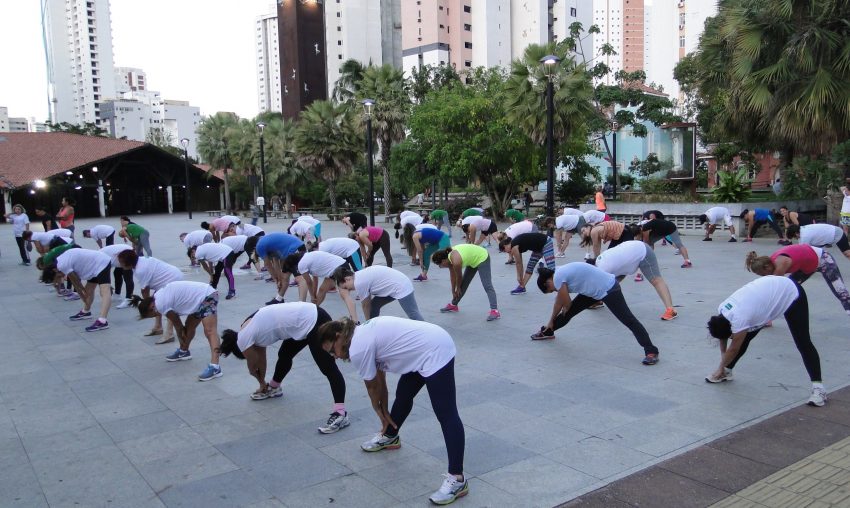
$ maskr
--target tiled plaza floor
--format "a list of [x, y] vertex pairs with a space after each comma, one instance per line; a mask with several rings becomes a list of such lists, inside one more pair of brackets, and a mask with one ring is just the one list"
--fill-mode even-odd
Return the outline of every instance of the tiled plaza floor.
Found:
[[[348, 364], [340, 364], [348, 385], [346, 402], [353, 425], [334, 435], [320, 435], [316, 430], [331, 410], [329, 387], [308, 353], [300, 355], [285, 382], [283, 398], [256, 402], [247, 397], [256, 387], [242, 360], [223, 359], [224, 377], [205, 384], [195, 381], [209, 351], [200, 333], [193, 344], [194, 361], [173, 364], [163, 361], [173, 346], [157, 346], [143, 334], [151, 324], [137, 320], [132, 309], [110, 311], [110, 330], [84, 333], [85, 323], [68, 321], [79, 303], [63, 301], [36, 282], [36, 269], [19, 266], [10, 226], [0, 226], [0, 307], [4, 316], [0, 341], [0, 506], [426, 506], [428, 494], [438, 487], [447, 462], [441, 434], [424, 391], [403, 428], [401, 450], [365, 455], [358, 446], [379, 428], [362, 383]], [[754, 277], [743, 268], [744, 254], [753, 247], [765, 254], [777, 247], [773, 238], [757, 239], [754, 244], [727, 244], [723, 235], [704, 244], [695, 233], [684, 237], [695, 266], [685, 271], [670, 247], [658, 247], [659, 260], [681, 317], [669, 324], [659, 320], [662, 305], [648, 282], [623, 281], [624, 295], [662, 353], [655, 367], [641, 366], [642, 350], [607, 310], [587, 311], [545, 344], [527, 339], [550, 316], [552, 297], [540, 294], [532, 282], [526, 295], [510, 296], [516, 272], [490, 247], [502, 320], [486, 323], [487, 302], [480, 284], [474, 281], [458, 315], [442, 315], [436, 310], [449, 300], [449, 273], [432, 267], [430, 281], [416, 285], [416, 297], [426, 318], [451, 332], [459, 349], [456, 368], [459, 409], [466, 428], [466, 467], [471, 493], [456, 506], [554, 506], [598, 490], [642, 470], [664, 479], [699, 466], [676, 458], [685, 452], [742, 455], [728, 450], [745, 445], [764, 456], [758, 461], [749, 456], [750, 477], [722, 479], [724, 487], [697, 477], [695, 496], [713, 504], [786, 466], [773, 456], [804, 458], [837, 441], [825, 439], [829, 429], [847, 424], [823, 416], [846, 411], [847, 397], [835, 396], [826, 409], [798, 408], [779, 418], [805, 418], [805, 425], [787, 421], [787, 426], [813, 429], [813, 439], [786, 438], [781, 430], [746, 429], [759, 438], [748, 446], [727, 435], [802, 404], [809, 396], [809, 382], [783, 320], [761, 333], [736, 371], [736, 381], [717, 386], [702, 381], [718, 362], [718, 349], [708, 340], [704, 324], [723, 298]], [[805, 284], [811, 308], [813, 340], [820, 351], [827, 388], [833, 391], [850, 383], [850, 348], [846, 315], [821, 279], [814, 277]], [[204, 216], [140, 216], [137, 221], [151, 230], [154, 255], [187, 270], [188, 279], [206, 280], [200, 272], [190, 270], [177, 234], [194, 229]], [[236, 298], [219, 305], [219, 328], [235, 327], [274, 293], [269, 285], [239, 273]], [[611, 498], [640, 506], [683, 506], [681, 497], [664, 505], [663, 488], [637, 492]], [[393, 239], [396, 267], [412, 277], [418, 272]], [[324, 306], [334, 317], [345, 313], [338, 296], [330, 294]], [[343, 225], [327, 223], [322, 229], [326, 237], [343, 235]], [[580, 260], [583, 252], [574, 243], [561, 263]], [[272, 219], [266, 230], [282, 231], [287, 221]], [[388, 305], [383, 314], [403, 315], [398, 305]], [[79, 220], [78, 231], [103, 221]], [[850, 264], [839, 259], [839, 265], [850, 277]], [[79, 239], [89, 249], [95, 242]]]

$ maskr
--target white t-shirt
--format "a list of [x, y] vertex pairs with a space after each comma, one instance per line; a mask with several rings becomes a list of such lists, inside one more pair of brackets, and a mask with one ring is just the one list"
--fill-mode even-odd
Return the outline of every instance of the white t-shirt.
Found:
[[388, 316], [381, 316], [371, 319], [355, 328], [349, 351], [350, 360], [363, 380], [371, 380], [375, 378], [378, 370], [399, 374], [417, 372], [426, 378], [434, 374], [450, 362], [456, 356], [456, 347], [449, 333], [439, 326], [426, 322]]
[[355, 240], [350, 238], [341, 237], [337, 238], [330, 238], [322, 241], [319, 245], [319, 251], [326, 252], [345, 258], [350, 256], [359, 250], [359, 243]]
[[158, 312], [164, 315], [168, 312], [172, 311], [181, 316], [192, 314], [198, 311], [203, 301], [216, 290], [206, 283], [190, 281], [175, 281], [168, 284], [156, 292], [154, 298], [155, 306]]
[[420, 231], [424, 229], [440, 229], [438, 228], [434, 224], [428, 223], [422, 223], [420, 224], [415, 226], [415, 231]]
[[422, 216], [413, 212], [408, 213], [410, 214], [404, 215], [400, 215], [400, 223], [402, 227], [406, 226], [408, 224], [415, 226], [421, 224], [423, 220]]
[[624, 276], [634, 274], [638, 269], [639, 265], [645, 258], [647, 254], [648, 245], [641, 241], [635, 241], [634, 240], [624, 242], [611, 249], [606, 250], [596, 258], [596, 267], [606, 272], [615, 276]]
[[106, 246], [100, 249], [100, 253], [101, 252], [109, 256], [111, 260], [111, 264], [113, 268], [122, 268], [117, 258], [120, 253], [127, 250], [133, 250], [132, 246], [125, 244], [113, 244], [115, 245]]
[[318, 277], [331, 277], [335, 269], [345, 263], [345, 259], [336, 255], [330, 253], [319, 251], [312, 251], [304, 254], [298, 264], [298, 272], [302, 274], [308, 273]]
[[221, 240], [222, 244], [226, 245], [232, 249], [232, 251], [240, 253], [245, 251], [245, 244], [249, 236], [241, 235], [234, 235], [225, 238]]
[[158, 259], [150, 257], [148, 258], [139, 257], [137, 264], [134, 270], [134, 277], [142, 288], [149, 288], [154, 291], [158, 291], [171, 282], [183, 280], [183, 273], [176, 267]]
[[36, 241], [40, 243], [46, 247], [54, 238], [58, 237], [66, 240], [66, 243], [69, 243], [73, 240], [70, 238], [70, 234], [55, 234], [55, 231], [69, 231], [67, 230], [53, 230], [45, 232], [33, 232], [31, 239], [32, 241]]
[[724, 207], [715, 207], [708, 209], [705, 213], [706, 216], [710, 225], [715, 225], [723, 221], [724, 221], [727, 226], [732, 225], [731, 215], [728, 209]]
[[834, 244], [841, 239], [844, 231], [840, 228], [827, 224], [811, 224], [800, 227], [800, 243], [820, 247], [829, 244]]
[[769, 322], [782, 316], [799, 295], [798, 289], [793, 281], [786, 277], [769, 275], [757, 278], [739, 289], [719, 305], [718, 312], [728, 319], [733, 333], [744, 331], [751, 331], [762, 327]]
[[111, 264], [111, 258], [106, 254], [99, 251], [77, 248], [71, 248], [60, 255], [56, 260], [57, 270], [65, 274], [76, 273], [81, 280], [85, 281], [93, 279]]
[[304, 222], [312, 226], [314, 226], [320, 223], [320, 221], [311, 216], [303, 215], [298, 218], [296, 222]]
[[482, 216], [468, 216], [462, 220], [462, 225], [472, 225], [479, 231], [485, 231], [489, 229], [492, 221]]
[[379, 265], [375, 265], [363, 269], [354, 273], [354, 290], [357, 295], [362, 300], [371, 296], [390, 297], [396, 299], [400, 299], [405, 297], [412, 293], [414, 289], [412, 282], [404, 273], [389, 267]]
[[236, 228], [239, 235], [244, 235], [248, 237], [251, 237], [264, 232], [262, 228], [258, 226], [250, 224], [242, 224]]
[[589, 210], [582, 213], [587, 223], [592, 225], [600, 223], [604, 221], [605, 217], [605, 213], [597, 210]]
[[288, 230], [291, 235], [302, 237], [306, 237], [312, 239], [314, 238], [314, 226], [308, 222], [299, 220], [292, 224]]
[[843, 197], [842, 204], [841, 213], [850, 213], [850, 195], [846, 195]]
[[532, 232], [533, 228], [533, 223], [527, 220], [523, 220], [515, 223], [510, 226], [506, 228], [505, 233], [507, 237], [512, 239], [519, 235]]
[[292, 339], [300, 341], [306, 339], [317, 323], [318, 317], [317, 308], [315, 304], [304, 302], [289, 302], [260, 308], [254, 315], [248, 324], [238, 332], [237, 344], [241, 352], [253, 345], [267, 347], [280, 340]]
[[213, 263], [223, 262], [225, 258], [233, 252], [233, 249], [227, 245], [222, 243], [208, 243], [199, 246], [196, 250], [195, 257], [198, 260], [204, 260]]
[[14, 236], [21, 237], [23, 232], [26, 230], [26, 225], [31, 224], [27, 214], [23, 213], [21, 214], [15, 214], [10, 216], [8, 220], [12, 223]]
[[107, 225], [97, 225], [90, 229], [90, 233], [91, 239], [96, 240], [104, 240], [109, 236], [115, 233], [115, 228], [111, 226]]
[[583, 218], [583, 214], [564, 214], [556, 217], [555, 222], [556, 228], [568, 231], [574, 230], [577, 226], [580, 218]]
[[183, 240], [184, 245], [188, 248], [196, 247], [204, 244], [212, 242], [212, 233], [207, 230], [199, 229], [191, 232], [186, 235]]
[[420, 215], [416, 212], [410, 210], [407, 210], [400, 212], [399, 217], [400, 220], [405, 218], [407, 217], [418, 216]]
[[585, 215], [583, 214], [585, 213], [578, 209], [566, 207], [563, 211], [563, 215]]

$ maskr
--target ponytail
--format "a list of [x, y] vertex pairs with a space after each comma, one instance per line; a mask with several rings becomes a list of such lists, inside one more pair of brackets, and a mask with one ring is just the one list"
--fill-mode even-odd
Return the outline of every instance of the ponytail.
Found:
[[133, 295], [131, 299], [130, 305], [138, 309], [140, 315], [139, 319], [143, 319], [153, 317], [152, 309], [154, 308], [154, 301], [153, 297], [143, 298], [137, 295]]
[[231, 329], [226, 329], [222, 332], [219, 349], [222, 356], [227, 357], [232, 354], [237, 358], [243, 360], [245, 359], [244, 355], [237, 345], [238, 336], [238, 332]]

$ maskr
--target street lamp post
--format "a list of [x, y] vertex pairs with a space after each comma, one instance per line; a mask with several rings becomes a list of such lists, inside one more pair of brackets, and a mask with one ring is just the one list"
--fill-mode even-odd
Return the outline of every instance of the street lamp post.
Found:
[[264, 155], [264, 129], [266, 124], [260, 121], [257, 125], [260, 135], [260, 153], [261, 175], [261, 186], [262, 208], [263, 223], [267, 223], [266, 202], [265, 198], [266, 190], [266, 173]]
[[189, 159], [188, 152], [189, 138], [182, 138], [180, 141], [184, 151], [185, 175], [185, 192], [186, 208], [188, 213], [188, 217], [191, 221], [192, 217], [191, 198], [190, 193], [189, 170]]
[[548, 55], [543, 57], [539, 62], [544, 65], [547, 76], [547, 88], [546, 92], [547, 112], [547, 168], [548, 172], [547, 179], [546, 213], [548, 217], [554, 215], [554, 187], [555, 183], [554, 168], [554, 152], [553, 148], [554, 128], [553, 122], [554, 108], [554, 101], [553, 97], [554, 93], [553, 83], [554, 71], [557, 65], [561, 60], [558, 56], [552, 55]]
[[[366, 119], [367, 133], [367, 156], [369, 172], [369, 196], [370, 218], [370, 225], [375, 226], [374, 188], [373, 146], [372, 145], [372, 109], [375, 103], [374, 99], [365, 99], [361, 101], [363, 106]], [[388, 205], [385, 202], [385, 207]]]

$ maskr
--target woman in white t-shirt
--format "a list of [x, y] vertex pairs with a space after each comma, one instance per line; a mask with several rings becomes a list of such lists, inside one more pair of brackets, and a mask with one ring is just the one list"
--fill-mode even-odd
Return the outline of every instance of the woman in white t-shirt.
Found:
[[[109, 329], [107, 318], [111, 302], [111, 283], [110, 272], [111, 258], [102, 252], [78, 248], [72, 248], [62, 253], [56, 259], [55, 268], [58, 276], [66, 276], [76, 289], [83, 304], [83, 309], [69, 318], [73, 320], [86, 320], [92, 317], [91, 308], [93, 303], [95, 287], [99, 290], [101, 301], [99, 318], [91, 325], [86, 327], [86, 331], [91, 332]], [[82, 280], [86, 281], [84, 287]]]
[[[344, 378], [332, 357], [323, 350], [319, 330], [320, 326], [332, 320], [326, 311], [312, 303], [292, 302], [263, 307], [250, 316], [242, 324], [239, 332], [227, 328], [222, 334], [221, 353], [226, 357], [231, 354], [240, 359], [246, 360], [249, 373], [256, 378], [260, 386], [251, 396], [251, 400], [262, 400], [283, 396], [281, 384], [291, 369], [294, 357], [307, 346], [316, 364], [329, 383], [334, 401], [333, 411], [325, 424], [317, 429], [324, 434], [333, 433], [351, 424], [344, 405], [346, 388]], [[271, 380], [266, 384], [267, 359], [266, 348], [282, 340], [278, 353], [278, 357]]]
[[[410, 211], [404, 211], [399, 215], [399, 219], [395, 226], [396, 231], [395, 235], [397, 239], [401, 236], [400, 241], [405, 249], [411, 257], [410, 266], [421, 266], [420, 254], [413, 240], [413, 236], [423, 223], [423, 217], [417, 213]], [[401, 235], [398, 231], [401, 230]]]
[[[627, 276], [633, 274], [639, 270], [655, 289], [665, 307], [665, 312], [660, 318], [666, 322], [677, 318], [677, 313], [673, 308], [672, 299], [669, 288], [661, 275], [657, 259], [652, 248], [643, 241], [631, 240], [622, 243], [613, 248], [607, 250], [596, 258], [595, 266], [600, 269], [615, 276], [616, 280], [620, 282]], [[635, 278], [636, 282], [644, 279]]]
[[[466, 236], [466, 243], [478, 245], [482, 245], [484, 240], [489, 240], [486, 246], [490, 246], [490, 236], [497, 231], [497, 225], [495, 220], [481, 216], [471, 215], [462, 219], [461, 224], [461, 228], [464, 232]], [[476, 233], [480, 233], [476, 239]]]
[[[414, 398], [423, 386], [427, 388], [433, 411], [441, 426], [448, 454], [448, 473], [441, 487], [429, 499], [436, 504], [448, 504], [468, 493], [468, 485], [463, 474], [463, 462], [465, 439], [463, 424], [457, 411], [454, 366], [456, 348], [451, 336], [442, 328], [434, 324], [387, 316], [374, 318], [358, 326], [347, 318], [325, 324], [320, 329], [322, 348], [336, 358], [350, 361], [364, 381], [374, 409], [381, 423], [380, 432], [360, 446], [364, 451], [373, 452], [401, 447], [399, 432], [413, 406]], [[393, 403], [390, 409], [386, 377], [387, 372], [400, 374]]]
[[228, 281], [229, 290], [226, 296], [227, 300], [234, 298], [236, 296], [235, 285], [235, 279], [232, 272], [233, 266], [240, 253], [235, 252], [232, 248], [225, 244], [223, 240], [219, 243], [207, 243], [200, 246], [196, 249], [195, 254], [196, 259], [200, 261], [201, 265], [210, 276], [210, 285], [216, 290], [223, 271]]
[[786, 234], [787, 238], [792, 239], [798, 237], [800, 243], [822, 248], [834, 245], [840, 250], [846, 258], [850, 259], [850, 243], [847, 236], [841, 228], [828, 224], [819, 223], [802, 226], [794, 225], [788, 226]]
[[[118, 253], [118, 261], [125, 271], [130, 271], [140, 285], [142, 298], [147, 298], [160, 289], [172, 282], [183, 280], [183, 273], [179, 268], [152, 257], [140, 257], [133, 249]], [[162, 315], [158, 314], [154, 316], [155, 322], [153, 328], [143, 336], [163, 336], [154, 343], [159, 345], [174, 342], [172, 321], [168, 321], [164, 336], [163, 334]]]
[[21, 259], [21, 265], [29, 266], [31, 262], [26, 247], [26, 242], [23, 237], [23, 233], [29, 230], [30, 220], [23, 206], [19, 204], [12, 206], [12, 212], [5, 215], [6, 220], [13, 224], [13, 233], [18, 246]]
[[565, 213], [557, 217], [547, 217], [541, 225], [541, 229], [552, 230], [555, 241], [556, 253], [556, 258], [562, 258], [566, 257], [566, 250], [573, 235], [580, 233], [581, 229], [587, 224], [581, 211], [574, 209], [568, 208], [564, 210], [572, 210], [579, 213]]
[[132, 247], [125, 244], [115, 244], [102, 247], [100, 251], [110, 257], [113, 270], [114, 286], [114, 295], [120, 296], [123, 288], [126, 290], [125, 297], [115, 308], [121, 309], [129, 307], [132, 301], [134, 290], [133, 272], [130, 269], [124, 270], [118, 259], [120, 253], [126, 251], [132, 251]]
[[809, 328], [809, 312], [806, 294], [802, 287], [790, 278], [772, 275], [767, 275], [750, 282], [738, 290], [720, 304], [717, 315], [711, 317], [708, 322], [708, 329], [711, 336], [719, 340], [721, 356], [720, 364], [716, 371], [705, 378], [708, 383], [717, 383], [732, 380], [732, 370], [747, 350], [750, 343], [764, 326], [781, 316], [784, 316], [795, 344], [800, 354], [813, 386], [808, 405], [823, 406], [828, 398], [822, 382], [819, 354], [811, 340]]
[[[332, 290], [335, 286], [333, 278], [334, 271], [339, 267], [347, 263], [344, 259], [336, 255], [321, 251], [313, 251], [305, 253], [299, 251], [287, 257], [284, 263], [284, 270], [294, 275], [299, 286], [299, 295], [304, 302], [309, 294], [314, 304], [321, 305], [328, 291]], [[320, 285], [319, 278], [324, 278]]]
[[728, 242], [737, 242], [735, 234], [735, 229], [730, 211], [724, 207], [712, 207], [699, 216], [700, 224], [705, 226], [705, 236], [703, 241], [711, 241], [717, 226], [722, 222], [728, 227], [731, 236]]
[[361, 301], [363, 312], [366, 319], [370, 319], [378, 316], [381, 308], [396, 299], [408, 317], [413, 320], [424, 321], [419, 309], [415, 298], [413, 285], [410, 279], [400, 271], [385, 266], [375, 265], [353, 272], [345, 266], [341, 266], [334, 271], [333, 278], [336, 283], [340, 295], [348, 310], [352, 320], [357, 321], [357, 313], [350, 292], [353, 291]]
[[[199, 325], [203, 325], [204, 333], [209, 343], [211, 355], [210, 363], [198, 377], [199, 381], [208, 381], [222, 376], [222, 370], [219, 364], [220, 348], [220, 341], [217, 329], [217, 309], [219, 295], [216, 289], [205, 283], [190, 281], [173, 281], [148, 298], [134, 297], [132, 305], [138, 308], [141, 319], [164, 315], [172, 323], [179, 342], [179, 347], [171, 354], [165, 357], [167, 361], [172, 362], [191, 360], [192, 356], [189, 347]], [[186, 316], [185, 325], [180, 316]]]
[[297, 237], [306, 244], [307, 243], [315, 244], [317, 241], [314, 224], [305, 220], [305, 216], [293, 221], [287, 232], [292, 235]]
[[195, 257], [195, 252], [198, 246], [213, 242], [213, 234], [208, 230], [204, 229], [200, 229], [187, 233], [181, 233], [179, 236], [180, 241], [183, 243], [187, 250], [186, 254], [190, 261], [191, 266], [194, 267], [200, 266]]
[[24, 229], [21, 236], [24, 241], [31, 241], [33, 244], [38, 254], [43, 255], [47, 253], [51, 249], [50, 245], [53, 240], [57, 238], [61, 238], [63, 243], [73, 243], [71, 230], [65, 229], [56, 229], [43, 232], [34, 232], [28, 229]]
[[319, 251], [326, 252], [333, 254], [345, 259], [352, 271], [358, 271], [363, 268], [363, 261], [360, 254], [360, 245], [355, 239], [344, 237], [326, 239], [321, 242], [318, 248]]

